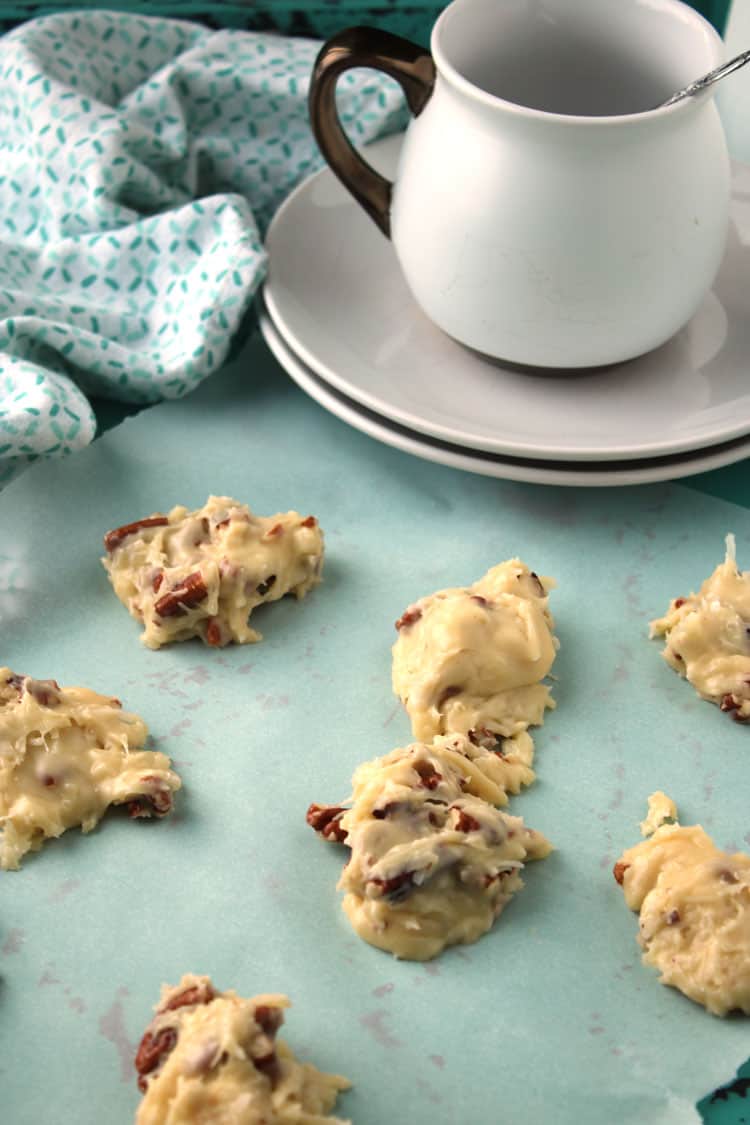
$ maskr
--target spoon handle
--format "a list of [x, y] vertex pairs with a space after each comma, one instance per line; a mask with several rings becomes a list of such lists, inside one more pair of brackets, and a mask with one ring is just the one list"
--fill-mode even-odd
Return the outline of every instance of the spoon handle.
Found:
[[719, 80], [750, 62], [750, 49], [734, 57], [712, 71], [687, 86], [662, 103], [663, 107], [671, 105], [687, 97], [695, 96]]

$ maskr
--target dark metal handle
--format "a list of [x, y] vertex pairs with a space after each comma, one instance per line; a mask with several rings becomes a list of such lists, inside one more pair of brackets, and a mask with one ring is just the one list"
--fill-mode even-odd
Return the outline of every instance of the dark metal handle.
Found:
[[429, 52], [405, 39], [385, 31], [366, 27], [354, 27], [337, 34], [324, 44], [316, 59], [309, 92], [309, 111], [313, 133], [320, 149], [330, 168], [385, 235], [390, 238], [390, 212], [392, 183], [373, 169], [356, 151], [345, 134], [336, 110], [335, 91], [338, 78], [345, 70], [356, 67], [367, 67], [381, 70], [397, 80], [403, 88], [410, 111], [417, 116], [430, 98], [435, 81], [435, 66]]

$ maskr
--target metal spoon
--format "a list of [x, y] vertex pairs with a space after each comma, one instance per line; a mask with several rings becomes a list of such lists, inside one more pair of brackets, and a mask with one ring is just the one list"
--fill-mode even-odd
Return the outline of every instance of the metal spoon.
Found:
[[673, 95], [666, 101], [661, 104], [660, 108], [669, 106], [686, 98], [697, 95], [721, 79], [739, 69], [750, 61], [750, 50], [743, 52], [697, 80], [691, 83]]

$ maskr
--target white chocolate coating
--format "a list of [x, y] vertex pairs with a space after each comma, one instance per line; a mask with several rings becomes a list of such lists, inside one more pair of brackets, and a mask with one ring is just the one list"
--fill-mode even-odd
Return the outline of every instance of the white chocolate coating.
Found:
[[545, 708], [555, 708], [548, 686], [541, 682], [550, 672], [558, 646], [548, 605], [548, 592], [554, 584], [550, 578], [540, 578], [518, 559], [513, 559], [496, 566], [470, 587], [441, 590], [418, 601], [397, 621], [399, 636], [393, 647], [392, 685], [408, 712], [415, 738], [427, 741], [439, 734], [462, 733], [478, 740], [492, 735], [502, 739], [502, 751], [506, 766], [506, 790], [515, 793], [535, 779], [532, 767], [534, 746], [527, 727], [542, 724]]
[[249, 626], [248, 619], [254, 608], [265, 602], [275, 601], [289, 593], [301, 599], [320, 579], [324, 551], [323, 536], [314, 516], [303, 517], [295, 511], [260, 518], [230, 498], [211, 496], [202, 509], [191, 511], [178, 505], [165, 516], [158, 513], [108, 533], [104, 540], [108, 552], [102, 561], [118, 598], [144, 626], [141, 641], [153, 649], [167, 643], [199, 637], [215, 648], [231, 643], [253, 643], [262, 639], [261, 634]]
[[628, 907], [641, 913], [638, 940], [643, 949], [643, 961], [659, 970], [661, 982], [676, 988], [720, 1017], [736, 1009], [750, 1015], [750, 856], [741, 853], [729, 854], [718, 849], [700, 826], [685, 827], [668, 823], [657, 828], [650, 837], [623, 853], [615, 867], [615, 876], [622, 885]]
[[186, 974], [175, 988], [164, 987], [156, 1013], [141, 1042], [136, 1059], [140, 1087], [145, 1091], [136, 1116], [136, 1125], [348, 1125], [340, 1119], [329, 1116], [340, 1092], [350, 1087], [348, 1081], [336, 1075], [324, 1074], [308, 1063], [300, 1063], [285, 1044], [275, 1039], [289, 1001], [282, 995], [262, 995], [244, 1000], [233, 991], [217, 992], [208, 977]]
[[665, 637], [666, 643], [661, 655], [672, 668], [689, 681], [701, 697], [714, 703], [740, 721], [750, 721], [750, 572], [740, 572], [736, 566], [734, 536], [728, 535], [725, 561], [703, 583], [698, 593], [672, 600], [667, 615], [650, 622], [650, 637]]
[[137, 715], [123, 711], [119, 701], [82, 687], [61, 688], [53, 681], [15, 675], [7, 668], [0, 668], [0, 868], [17, 869], [24, 854], [40, 849], [45, 839], [59, 836], [68, 828], [79, 825], [84, 833], [92, 830], [110, 805], [129, 804], [131, 817], [164, 816], [172, 808], [172, 795], [181, 785], [165, 754], [142, 749], [149, 731]]
[[[436, 739], [431, 746], [417, 742], [359, 767], [354, 776], [351, 808], [335, 812], [335, 832], [322, 831], [329, 838], [345, 841], [352, 851], [338, 885], [345, 893], [343, 908], [356, 932], [366, 941], [403, 959], [429, 960], [449, 945], [473, 942], [487, 931], [515, 892], [524, 886], [519, 875], [525, 861], [544, 857], [552, 848], [541, 834], [525, 827], [522, 819], [500, 812], [492, 802], [505, 800], [505, 791], [495, 772], [502, 762], [490, 751], [474, 745], [461, 735]], [[315, 826], [315, 814], [308, 813], [308, 821]]]

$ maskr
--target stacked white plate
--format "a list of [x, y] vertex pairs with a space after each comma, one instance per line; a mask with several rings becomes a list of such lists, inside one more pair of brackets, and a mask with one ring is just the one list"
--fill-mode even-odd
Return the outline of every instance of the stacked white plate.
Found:
[[[518, 369], [473, 353], [446, 337], [418, 310], [404, 282], [391, 245], [327, 169], [306, 180], [282, 205], [268, 231], [269, 274], [259, 299], [259, 324], [271, 351], [297, 384], [326, 409], [374, 438], [428, 460], [487, 475], [548, 484], [604, 486], [677, 479], [750, 457], [750, 167], [735, 165], [731, 224], [726, 256], [713, 289], [690, 322], [670, 343], [640, 359], [603, 369], [576, 372]], [[378, 170], [393, 178], [401, 139], [396, 136], [369, 146], [366, 156]]]

